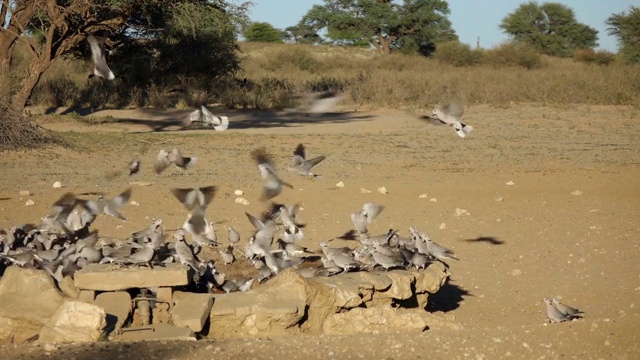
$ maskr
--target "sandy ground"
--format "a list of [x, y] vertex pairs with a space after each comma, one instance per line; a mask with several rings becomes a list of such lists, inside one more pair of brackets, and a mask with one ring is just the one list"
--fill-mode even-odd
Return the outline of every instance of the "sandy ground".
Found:
[[[94, 223], [102, 235], [123, 237], [148, 225], [152, 216], [163, 219], [168, 229], [179, 228], [188, 213], [168, 191], [171, 187], [219, 186], [219, 190], [207, 212], [208, 219], [217, 221], [219, 238], [226, 242], [227, 226], [234, 225], [246, 240], [252, 229], [243, 212], [258, 213], [266, 206], [258, 200], [262, 182], [249, 154], [254, 147], [265, 146], [276, 160], [282, 177], [296, 188], [284, 191], [277, 201], [302, 204], [301, 220], [306, 223], [304, 244], [315, 249], [320, 241], [333, 238], [352, 228], [348, 214], [371, 200], [387, 206], [370, 230], [376, 234], [393, 227], [405, 235], [413, 224], [440, 243], [455, 250], [462, 261], [451, 263], [452, 282], [431, 300], [430, 309], [449, 312], [465, 327], [460, 331], [428, 330], [423, 333], [402, 333], [349, 336], [304, 336], [235, 340], [209, 340], [185, 343], [173, 342], [128, 344], [102, 343], [53, 350], [36, 344], [2, 347], [3, 358], [62, 358], [69, 359], [156, 358], [160, 359], [225, 358], [273, 359], [352, 358], [390, 359], [411, 358], [569, 358], [638, 359], [640, 354], [640, 110], [626, 107], [578, 106], [559, 109], [519, 103], [508, 108], [478, 106], [467, 109], [466, 121], [476, 128], [468, 139], [459, 139], [450, 127], [429, 125], [404, 112], [339, 113], [313, 117], [285, 116], [267, 113], [227, 112], [232, 120], [229, 131], [181, 130], [177, 123], [185, 111], [124, 110], [104, 111], [72, 121], [53, 117], [42, 118], [45, 127], [72, 133], [75, 149], [4, 153], [0, 161], [0, 228], [15, 224], [37, 222], [66, 190], [89, 198], [100, 192], [112, 196], [131, 186], [137, 206], [129, 205], [122, 209], [129, 222], [103, 216]], [[197, 165], [186, 172], [173, 168], [158, 176], [150, 168], [159, 149], [176, 147], [199, 158]], [[309, 157], [324, 154], [328, 158], [317, 167], [318, 179], [301, 178], [285, 171], [296, 144], [305, 143]], [[586, 313], [582, 320], [559, 324], [546, 324], [542, 298], [557, 296]], [[142, 173], [126, 177], [126, 164], [135, 157], [143, 159]], [[235, 203], [235, 189], [242, 189], [249, 206]], [[19, 190], [30, 190], [35, 206], [25, 207], [28, 197], [18, 197]], [[152, 182], [151, 186], [130, 185], [131, 181]], [[61, 181], [65, 189], [52, 189], [53, 181]], [[384, 185], [389, 194], [376, 191]], [[339, 239], [334, 245], [350, 245]], [[334, 188], [342, 180], [345, 188]], [[456, 215], [463, 208], [468, 214]]]

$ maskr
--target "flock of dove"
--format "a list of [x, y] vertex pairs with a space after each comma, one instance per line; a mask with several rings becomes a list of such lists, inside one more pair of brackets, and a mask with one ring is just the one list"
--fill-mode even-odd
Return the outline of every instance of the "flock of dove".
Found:
[[[131, 198], [132, 190], [128, 189], [113, 198], [82, 199], [72, 193], [66, 193], [52, 205], [52, 213], [43, 217], [40, 224], [16, 226], [0, 231], [0, 264], [43, 269], [58, 282], [90, 264], [111, 264], [115, 266], [162, 266], [176, 262], [191, 269], [191, 287], [197, 291], [224, 292], [245, 291], [277, 275], [285, 268], [296, 268], [304, 277], [329, 276], [352, 271], [369, 271], [379, 268], [386, 270], [415, 268], [423, 271], [431, 262], [440, 261], [446, 266], [448, 260], [459, 260], [454, 252], [435, 242], [425, 233], [411, 226], [406, 237], [391, 229], [383, 234], [374, 235], [369, 232], [368, 227], [385, 208], [381, 204], [365, 203], [361, 209], [349, 214], [354, 228], [339, 238], [357, 240], [359, 244], [356, 248], [330, 246], [328, 241], [320, 241], [320, 251], [313, 251], [298, 244], [304, 238], [303, 225], [296, 219], [300, 206], [280, 204], [273, 201], [284, 189], [294, 187], [279, 177], [273, 158], [264, 148], [257, 148], [251, 153], [263, 183], [261, 199], [268, 206], [259, 216], [245, 213], [255, 230], [246, 243], [239, 251], [241, 236], [231, 225], [228, 229], [227, 245], [222, 247], [213, 222], [206, 219], [206, 211], [217, 191], [216, 185], [197, 188], [175, 188], [169, 190], [189, 213], [184, 223], [173, 235], [175, 242], [168, 241], [162, 220], [154, 218], [149, 226], [133, 233], [126, 239], [118, 239], [99, 235], [91, 226], [97, 216], [105, 214], [127, 221], [119, 211]], [[256, 273], [255, 277], [232, 279], [225, 275], [216, 260], [203, 258], [201, 250], [206, 247], [221, 247], [219, 261], [225, 266], [235, 263], [238, 251], [252, 264]], [[458, 101], [452, 101], [448, 106], [435, 109], [428, 119], [452, 126], [458, 135], [464, 139], [474, 128], [459, 121], [463, 111]], [[183, 155], [178, 148], [170, 150], [160, 149], [152, 167], [158, 176], [171, 165], [186, 171], [197, 164], [197, 157]], [[299, 144], [294, 151], [292, 161], [287, 171], [305, 177], [319, 177], [312, 169], [326, 158], [322, 156], [307, 159], [305, 145]], [[229, 118], [216, 116], [203, 106], [185, 117], [184, 126], [198, 122], [220, 131], [228, 129]], [[581, 317], [583, 312], [546, 297], [544, 301], [548, 321], [561, 322]], [[94, 64], [93, 75], [111, 80], [115, 78], [105, 61], [104, 49], [92, 35], [88, 37]], [[307, 112], [321, 112], [335, 104], [340, 98], [334, 94], [327, 96], [315, 94], [309, 98], [311, 103], [307, 108]], [[130, 177], [141, 171], [141, 161], [137, 159], [130, 163], [128, 168]]]

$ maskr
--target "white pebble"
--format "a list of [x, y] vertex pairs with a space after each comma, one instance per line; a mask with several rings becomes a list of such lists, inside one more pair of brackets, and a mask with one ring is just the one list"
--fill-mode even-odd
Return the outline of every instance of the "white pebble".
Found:
[[514, 182], [513, 181], [509, 181], [505, 184], [509, 186], [515, 185], [514, 184]]
[[498, 196], [500, 197], [496, 197], [495, 200], [497, 202], [502, 202], [504, 200], [502, 196]]
[[569, 194], [576, 196], [582, 195], [583, 192], [579, 190], [576, 190], [572, 192]]
[[459, 217], [459, 216], [466, 215], [470, 215], [470, 214], [467, 210], [458, 208], [457, 208], [455, 210], [455, 215]]
[[418, 195], [420, 196], [418, 197], [422, 199], [427, 198], [427, 194], [426, 193], [422, 193], [424, 194]]
[[129, 203], [133, 206], [138, 206], [141, 205], [137, 202], [133, 200]]
[[514, 269], [511, 273], [512, 276], [518, 276], [522, 274], [521, 270], [517, 269]]
[[360, 189], [361, 193], [371, 193], [371, 191], [367, 189], [363, 188]]
[[58, 189], [62, 188], [62, 185], [60, 181], [57, 181], [53, 183], [53, 187], [54, 189]]
[[447, 225], [445, 223], [441, 223], [439, 227], [440, 230], [443, 230], [447, 228]]
[[340, 188], [344, 188], [344, 183], [342, 181], [338, 182], [335, 186], [335, 187]]
[[243, 195], [245, 193], [242, 190], [238, 189], [239, 190], [235, 190], [234, 193], [237, 196]]
[[30, 191], [26, 190], [21, 190], [20, 192], [19, 190], [19, 195], [22, 196], [28, 196], [32, 195]]
[[377, 189], [379, 193], [384, 194], [388, 194], [388, 192], [386, 188], [387, 187], [382, 186], [384, 187], [380, 187]]
[[25, 206], [31, 206], [35, 205], [35, 202], [33, 200], [29, 199], [25, 204]]
[[436, 198], [432, 198], [428, 200], [431, 202], [437, 203], [437, 199]]
[[239, 197], [235, 199], [235, 203], [241, 204], [244, 205], [248, 205], [250, 204], [248, 200], [247, 200], [243, 198]]

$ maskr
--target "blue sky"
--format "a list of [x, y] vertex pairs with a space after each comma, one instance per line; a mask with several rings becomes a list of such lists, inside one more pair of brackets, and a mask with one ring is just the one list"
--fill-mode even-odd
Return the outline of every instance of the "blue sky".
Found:
[[[450, 19], [461, 41], [475, 47], [478, 35], [482, 47], [489, 48], [502, 42], [508, 38], [497, 28], [503, 17], [512, 12], [522, 3], [528, 2], [528, 0], [489, 0], [485, 1], [471, 0], [448, 0], [451, 12]], [[637, 0], [554, 0], [548, 2], [558, 2], [566, 5], [573, 9], [578, 21], [599, 30], [598, 37], [599, 48], [615, 52], [617, 48], [617, 40], [607, 34], [605, 20], [612, 14], [628, 10], [631, 5], [639, 6]], [[253, 21], [267, 22], [280, 29], [296, 24], [309, 9], [315, 4], [323, 4], [323, 0], [253, 0], [255, 5], [251, 10], [250, 16]], [[546, 1], [537, 1], [541, 3]]]

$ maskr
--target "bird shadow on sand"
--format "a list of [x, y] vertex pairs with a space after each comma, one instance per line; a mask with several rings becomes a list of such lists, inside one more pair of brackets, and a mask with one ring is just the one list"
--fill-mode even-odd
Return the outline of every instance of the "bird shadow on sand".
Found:
[[434, 294], [429, 295], [428, 301], [426, 309], [430, 312], [448, 312], [457, 309], [464, 300], [464, 296], [473, 296], [469, 291], [449, 281], [444, 285]]
[[[195, 130], [216, 132], [212, 127], [202, 126], [195, 123], [189, 126], [184, 126], [183, 121], [191, 110], [161, 109], [144, 109], [102, 110], [93, 112], [89, 109], [71, 108], [66, 109], [58, 108], [46, 109], [45, 114], [66, 114], [75, 113], [81, 116], [76, 121], [88, 125], [126, 125], [148, 128], [144, 130], [132, 130], [131, 133], [165, 132], [183, 132]], [[229, 117], [229, 130], [258, 129], [299, 127], [311, 124], [337, 124], [369, 120], [375, 117], [368, 114], [352, 112], [333, 112], [320, 114], [286, 113], [271, 111], [245, 110], [234, 110], [211, 108], [210, 110], [216, 115]]]
[[489, 236], [480, 236], [480, 237], [469, 239], [465, 239], [461, 241], [463, 241], [473, 243], [487, 243], [493, 245], [502, 245], [506, 242], [495, 237]]

